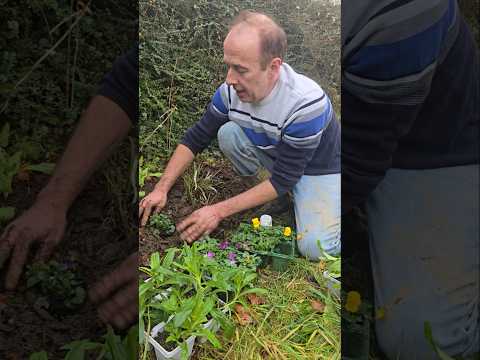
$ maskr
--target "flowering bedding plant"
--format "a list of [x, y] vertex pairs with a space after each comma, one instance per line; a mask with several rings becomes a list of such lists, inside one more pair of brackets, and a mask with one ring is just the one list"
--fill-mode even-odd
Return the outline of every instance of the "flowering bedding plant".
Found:
[[281, 243], [287, 241], [292, 241], [294, 235], [290, 227], [277, 226], [261, 227], [259, 218], [252, 218], [251, 225], [244, 223], [240, 224], [237, 230], [232, 236], [230, 240], [221, 241], [217, 239], [209, 237], [204, 237], [199, 243], [199, 251], [209, 258], [214, 260], [221, 265], [229, 267], [242, 267], [254, 270], [261, 264], [262, 260], [260, 256], [251, 251], [273, 251], [276, 246]]
[[242, 250], [242, 246], [239, 242], [235, 244], [229, 241], [220, 241], [214, 238], [206, 237], [199, 242], [199, 251], [211, 259], [215, 260], [220, 266], [235, 267], [241, 267], [254, 270], [260, 264], [261, 260], [259, 256], [254, 254], [251, 254]]

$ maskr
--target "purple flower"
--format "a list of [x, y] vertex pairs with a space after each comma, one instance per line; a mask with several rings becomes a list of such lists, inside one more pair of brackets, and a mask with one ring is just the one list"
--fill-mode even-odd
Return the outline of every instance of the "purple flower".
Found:
[[230, 261], [233, 262], [234, 262], [236, 258], [236, 254], [232, 252], [230, 252], [227, 256]]
[[236, 249], [240, 250], [241, 248], [242, 250], [242, 246], [243, 247], [241, 243], [236, 243], [235, 245]]
[[228, 241], [224, 241], [218, 245], [218, 247], [220, 250], [224, 250], [228, 247], [229, 243]]
[[212, 258], [215, 256], [215, 253], [214, 253], [210, 251], [207, 253], [207, 257]]

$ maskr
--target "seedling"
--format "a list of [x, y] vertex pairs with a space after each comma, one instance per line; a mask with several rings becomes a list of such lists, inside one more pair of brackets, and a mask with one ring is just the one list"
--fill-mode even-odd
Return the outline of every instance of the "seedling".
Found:
[[155, 214], [151, 216], [150, 221], [150, 225], [153, 229], [155, 233], [156, 232], [160, 235], [170, 236], [171, 235], [175, 232], [175, 225], [172, 219], [166, 215], [164, 214]]
[[55, 261], [51, 261], [47, 263], [36, 263], [28, 267], [26, 275], [27, 277], [27, 287], [35, 289], [41, 296], [40, 301], [48, 308], [60, 313], [70, 311], [75, 309], [82, 305], [86, 297], [86, 293], [82, 281], [73, 270], [72, 267], [66, 264], [61, 264]]

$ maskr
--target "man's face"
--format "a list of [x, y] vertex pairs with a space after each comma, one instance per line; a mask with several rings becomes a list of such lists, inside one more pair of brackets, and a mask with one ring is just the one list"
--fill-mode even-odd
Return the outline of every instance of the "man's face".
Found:
[[259, 102], [269, 94], [273, 87], [276, 80], [275, 73], [279, 71], [279, 66], [275, 67], [270, 64], [264, 69], [262, 69], [261, 62], [260, 40], [257, 31], [245, 25], [240, 24], [234, 27], [227, 36], [224, 42], [224, 62], [228, 67], [226, 82], [234, 87], [239, 98], [243, 102], [252, 103]]

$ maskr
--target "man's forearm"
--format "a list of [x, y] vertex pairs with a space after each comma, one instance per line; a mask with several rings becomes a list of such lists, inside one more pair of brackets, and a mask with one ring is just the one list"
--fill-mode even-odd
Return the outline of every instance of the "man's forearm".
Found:
[[155, 186], [155, 190], [163, 191], [167, 194], [171, 188], [174, 184], [178, 177], [184, 172], [186, 168], [190, 165], [194, 158], [194, 153], [186, 146], [180, 143], [177, 147], [168, 163], [166, 168], [160, 180]]
[[128, 133], [131, 126], [130, 120], [125, 112], [113, 101], [103, 96], [95, 96], [90, 103], [81, 119], [60, 160], [57, 164], [54, 174], [44, 189], [39, 193], [37, 200], [43, 202], [45, 201], [58, 208], [67, 211], [94, 171], [111, 153], [113, 149]]
[[225, 218], [242, 211], [261, 205], [274, 199], [278, 196], [276, 191], [269, 180], [267, 180], [238, 195], [213, 205], [218, 208], [223, 218]]

